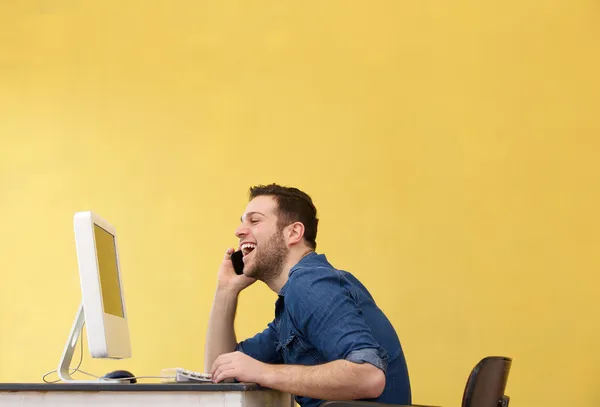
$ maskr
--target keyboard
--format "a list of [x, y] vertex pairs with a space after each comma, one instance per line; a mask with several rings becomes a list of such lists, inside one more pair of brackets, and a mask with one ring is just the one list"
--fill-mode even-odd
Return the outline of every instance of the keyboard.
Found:
[[182, 368], [174, 368], [170, 369], [163, 369], [162, 374], [166, 381], [185, 382], [212, 382], [212, 375], [207, 373], [202, 373]]

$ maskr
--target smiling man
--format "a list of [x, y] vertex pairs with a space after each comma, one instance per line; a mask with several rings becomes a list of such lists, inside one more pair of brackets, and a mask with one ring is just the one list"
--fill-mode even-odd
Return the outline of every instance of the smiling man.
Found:
[[[235, 233], [239, 240], [239, 248], [243, 251], [244, 275], [235, 274], [230, 257], [234, 249], [228, 249], [218, 272], [218, 283], [208, 328], [205, 353], [205, 369], [213, 375], [213, 381], [220, 382], [229, 379], [257, 383], [262, 386], [294, 394], [298, 403], [303, 406], [317, 406], [325, 400], [366, 400], [406, 405], [411, 403], [411, 393], [405, 358], [396, 332], [367, 289], [351, 273], [333, 268], [324, 255], [315, 253], [318, 220], [315, 206], [308, 195], [297, 189], [273, 184], [249, 188], [250, 201]], [[241, 291], [258, 280], [263, 282], [279, 296], [275, 304], [275, 317], [262, 332], [238, 343], [235, 335], [234, 322], [238, 297]]]

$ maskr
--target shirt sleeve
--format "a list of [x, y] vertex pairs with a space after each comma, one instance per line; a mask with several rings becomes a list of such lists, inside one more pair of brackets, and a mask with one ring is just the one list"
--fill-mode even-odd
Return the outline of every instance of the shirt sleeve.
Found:
[[237, 344], [235, 350], [243, 353], [255, 359], [265, 363], [274, 364], [282, 363], [283, 361], [276, 347], [277, 345], [277, 332], [273, 322], [270, 322], [265, 330], [257, 334], [253, 337], [245, 340]]
[[318, 268], [309, 270], [298, 270], [292, 276], [294, 281], [286, 295], [286, 305], [289, 309], [295, 324], [302, 333], [323, 356], [328, 362], [341, 359], [345, 359], [357, 363], [369, 363], [386, 372], [388, 360], [387, 353], [375, 339], [372, 332], [355, 300], [343, 282], [340, 274], [327, 268]]

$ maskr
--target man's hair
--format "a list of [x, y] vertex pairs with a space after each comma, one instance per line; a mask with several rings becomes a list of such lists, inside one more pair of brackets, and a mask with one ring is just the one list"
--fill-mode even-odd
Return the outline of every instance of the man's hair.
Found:
[[276, 184], [260, 185], [251, 187], [249, 191], [249, 199], [251, 200], [258, 196], [272, 196], [277, 203], [278, 208], [276, 213], [278, 217], [278, 225], [280, 229], [294, 222], [301, 222], [305, 227], [304, 238], [308, 244], [313, 250], [316, 249], [316, 240], [318, 223], [317, 212], [310, 196], [297, 188], [280, 186]]

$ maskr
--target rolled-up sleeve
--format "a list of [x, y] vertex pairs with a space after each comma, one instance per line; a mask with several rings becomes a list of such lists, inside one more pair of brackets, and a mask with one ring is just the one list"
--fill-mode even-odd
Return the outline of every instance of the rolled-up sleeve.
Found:
[[369, 326], [355, 300], [343, 283], [342, 278], [339, 274], [328, 269], [316, 269], [298, 271], [293, 274], [294, 282], [286, 296], [286, 306], [290, 307], [291, 314], [295, 324], [298, 328], [327, 361], [343, 359], [358, 363], [369, 363], [385, 372], [387, 368], [388, 360], [387, 352], [375, 339]]
[[367, 348], [363, 349], [357, 350], [351, 352], [346, 356], [346, 360], [356, 363], [369, 363], [380, 369], [385, 372], [387, 368], [388, 361], [386, 355], [381, 355], [381, 353], [378, 349], [372, 348]]
[[235, 350], [243, 353], [255, 359], [265, 363], [276, 364], [283, 362], [279, 352], [277, 352], [277, 333], [273, 322], [271, 322], [264, 331], [259, 333], [252, 337], [238, 343]]

